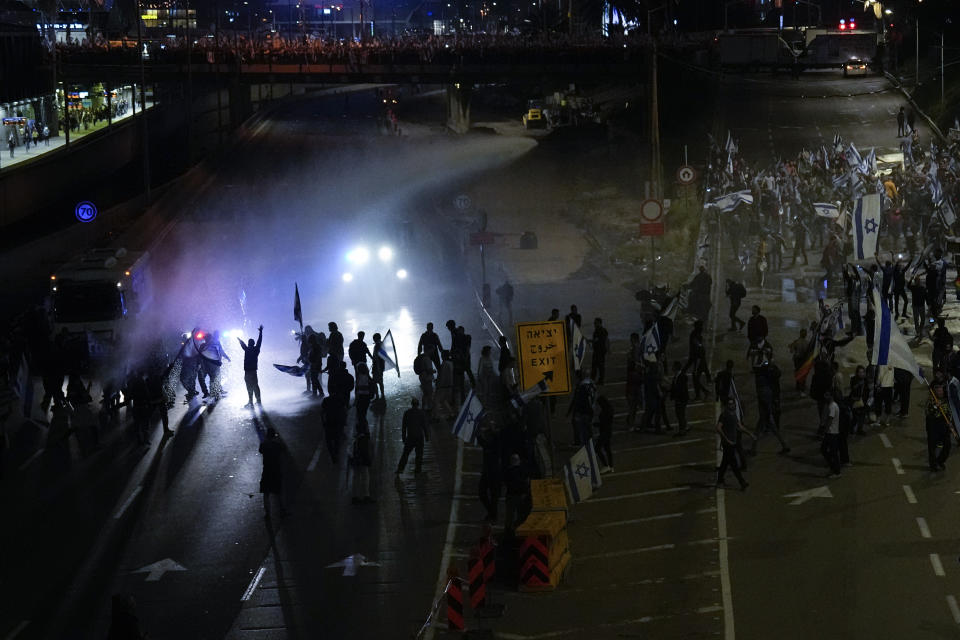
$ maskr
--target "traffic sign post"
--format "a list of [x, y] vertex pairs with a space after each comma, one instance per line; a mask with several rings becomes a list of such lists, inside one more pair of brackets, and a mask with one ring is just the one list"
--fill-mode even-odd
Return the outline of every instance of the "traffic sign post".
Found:
[[692, 184], [697, 178], [697, 173], [695, 169], [688, 165], [682, 165], [677, 171], [676, 177], [679, 184], [684, 185]]
[[656, 267], [655, 236], [661, 236], [665, 233], [663, 218], [663, 203], [655, 199], [647, 199], [642, 203], [640, 208], [641, 220], [639, 227], [640, 236], [650, 236], [651, 258], [651, 286], [656, 278]]
[[526, 389], [547, 378], [549, 390], [540, 395], [548, 396], [567, 395], [571, 390], [569, 361], [564, 321], [551, 321], [516, 323], [519, 383], [522, 389]]

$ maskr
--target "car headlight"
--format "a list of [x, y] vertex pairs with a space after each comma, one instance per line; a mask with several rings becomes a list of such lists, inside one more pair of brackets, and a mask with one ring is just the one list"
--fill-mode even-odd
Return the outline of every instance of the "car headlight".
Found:
[[361, 246], [353, 249], [347, 253], [347, 260], [353, 264], [360, 265], [366, 264], [370, 258], [369, 250], [365, 247]]
[[399, 279], [406, 279], [408, 275], [408, 272], [404, 269], [398, 269], [396, 273], [396, 277]]
[[353, 281], [353, 274], [349, 272], [344, 272], [342, 276], [342, 278], [343, 282], [348, 283]]
[[381, 246], [378, 251], [378, 258], [383, 262], [388, 262], [392, 260], [393, 256], [393, 251], [390, 247], [386, 246]]

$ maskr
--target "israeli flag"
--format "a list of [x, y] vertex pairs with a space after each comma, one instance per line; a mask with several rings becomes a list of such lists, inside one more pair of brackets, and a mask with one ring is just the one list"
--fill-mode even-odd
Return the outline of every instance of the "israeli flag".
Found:
[[549, 385], [546, 378], [531, 387], [515, 395], [511, 399], [511, 403], [515, 408], [519, 410], [531, 400], [545, 392], [549, 391]]
[[274, 364], [273, 366], [279, 371], [297, 377], [303, 377], [310, 367], [307, 365], [299, 366], [301, 365], [290, 365]]
[[908, 371], [919, 381], [923, 381], [918, 364], [906, 339], [901, 332], [880, 294], [878, 289], [874, 288], [872, 293], [873, 305], [876, 310], [875, 327], [876, 342], [870, 356], [871, 365], [888, 365]]
[[742, 423], [745, 417], [743, 407], [736, 385], [735, 381], [731, 376], [730, 385], [730, 396], [735, 402], [735, 409], [738, 420]]
[[929, 184], [930, 191], [932, 200], [935, 205], [939, 203], [943, 198], [943, 192], [942, 187], [935, 175], [930, 177]]
[[842, 138], [839, 133], [836, 133], [833, 140], [833, 144], [835, 152], [838, 153], [843, 150]]
[[468, 444], [472, 442], [479, 428], [480, 422], [484, 414], [484, 410], [479, 399], [472, 389], [466, 398], [457, 418], [454, 423], [452, 429], [452, 433]]
[[852, 230], [854, 237], [854, 260], [860, 260], [873, 259], [877, 252], [877, 243], [879, 232], [881, 199], [879, 194], [869, 194], [859, 198], [853, 214], [853, 221]]
[[860, 168], [863, 164], [863, 160], [860, 154], [852, 142], [848, 146], [844, 153], [844, 156], [848, 165], [852, 168]]
[[730, 131], [728, 129], [728, 135], [725, 147], [725, 149], [729, 154], [733, 154], [737, 152], [738, 148], [733, 139]]
[[748, 189], [724, 195], [714, 200], [711, 205], [724, 213], [733, 211], [740, 203], [753, 204], [754, 200], [752, 194]]
[[952, 227], [957, 218], [952, 206], [948, 200], [944, 200], [940, 207], [940, 212], [944, 222], [947, 227]]
[[862, 172], [871, 175], [878, 172], [878, 167], [875, 148], [871, 148], [871, 150], [867, 156], [863, 161], [863, 165]]
[[839, 218], [840, 214], [840, 210], [837, 204], [820, 202], [816, 202], [812, 204], [817, 216], [833, 219]]
[[580, 329], [575, 323], [572, 323], [572, 348], [574, 359], [574, 366], [575, 370], [581, 370], [583, 359], [584, 359], [587, 342]]
[[956, 377], [952, 377], [947, 386], [947, 397], [951, 413], [951, 417], [953, 422], [954, 430], [960, 432], [960, 381]]
[[832, 179], [832, 183], [835, 190], [839, 190], [843, 189], [844, 185], [849, 181], [849, 174], [840, 174], [842, 175], [836, 176]]
[[825, 147], [822, 144], [821, 148], [821, 152], [825, 170], [829, 171], [830, 169], [829, 155]]
[[657, 324], [654, 322], [649, 330], [642, 337], [640, 345], [644, 361], [657, 362], [657, 355], [661, 349], [661, 338]]
[[565, 484], [572, 503], [578, 503], [587, 500], [592, 494], [595, 488], [601, 487], [602, 482], [599, 470], [599, 466], [592, 439], [584, 446], [565, 463], [563, 473]]

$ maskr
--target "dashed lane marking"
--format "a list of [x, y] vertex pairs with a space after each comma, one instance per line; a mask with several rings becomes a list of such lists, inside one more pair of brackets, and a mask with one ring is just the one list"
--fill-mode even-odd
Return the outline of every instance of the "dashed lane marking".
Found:
[[945, 577], [945, 572], [938, 553], [931, 553], [929, 555], [932, 567], [934, 572], [936, 576], [941, 577]]
[[887, 435], [882, 433], [878, 435], [885, 448], [892, 448], [892, 444]]
[[322, 444], [318, 444], [317, 448], [309, 463], [307, 467], [307, 471], [314, 471], [319, 461], [322, 451]]
[[[608, 558], [613, 558], [633, 555], [637, 555], [649, 552], [671, 550], [675, 549], [679, 546], [670, 542], [666, 544], [645, 547], [628, 549], [617, 551], [574, 557], [573, 562], [580, 562]], [[722, 541], [717, 538], [710, 538], [700, 540], [685, 542], [680, 546], [699, 546], [712, 544], [716, 544]]]
[[956, 598], [952, 595], [948, 595], [946, 598], [947, 603], [956, 624], [960, 624], [960, 608], [958, 605]]
[[598, 529], [647, 522], [670, 519], [679, 518], [683, 516], [684, 512], [679, 512], [675, 513], [663, 514], [632, 519], [602, 523], [596, 527]]
[[260, 566], [241, 598], [242, 602], [248, 601], [252, 596], [252, 595], [259, 584], [264, 574], [266, 569], [264, 566]]
[[595, 498], [593, 497], [580, 505], [596, 504], [596, 503], [620, 500], [636, 498], [655, 495], [685, 491], [693, 488], [689, 485], [674, 487], [662, 489], [644, 491], [621, 495], [611, 496], [606, 496]]
[[927, 523], [924, 517], [917, 517], [916, 519], [917, 523], [920, 533], [923, 538], [931, 538], [931, 532]]
[[45, 449], [46, 448], [42, 448], [37, 451], [24, 462], [18, 469], [20, 471], [24, 471], [27, 467], [44, 453]]
[[905, 471], [903, 470], [901, 462], [899, 458], [891, 458], [891, 461], [898, 476], [899, 475], [904, 475]]
[[635, 451], [636, 451], [682, 445], [705, 441], [709, 438], [691, 438], [693, 439], [677, 440], [655, 444], [637, 446], [635, 447], [628, 447], [620, 449], [614, 449], [618, 454]]
[[917, 504], [917, 499], [912, 489], [909, 485], [903, 485], [902, 487], [905, 494], [907, 502], [911, 504]]
[[114, 516], [114, 519], [120, 519], [123, 515], [126, 510], [132, 503], [137, 496], [142, 490], [142, 485], [138, 485], [133, 491], [124, 503], [123, 503]]
[[30, 621], [24, 620], [19, 623], [13, 630], [5, 636], [5, 640], [12, 640], [15, 638], [29, 625]]
[[705, 465], [714, 465], [714, 460], [703, 461], [691, 462], [653, 467], [646, 468], [621, 472], [616, 472], [608, 474], [608, 477], [619, 477], [644, 473], [661, 471]]

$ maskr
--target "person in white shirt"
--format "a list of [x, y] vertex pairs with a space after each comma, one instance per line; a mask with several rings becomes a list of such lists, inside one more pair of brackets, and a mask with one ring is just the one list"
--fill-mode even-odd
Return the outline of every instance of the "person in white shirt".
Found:
[[840, 477], [840, 464], [839, 447], [840, 431], [839, 427], [840, 411], [838, 404], [834, 401], [832, 392], [826, 392], [824, 396], [825, 404], [821, 418], [822, 430], [824, 434], [821, 446], [821, 451], [832, 472], [829, 477], [834, 478]]

